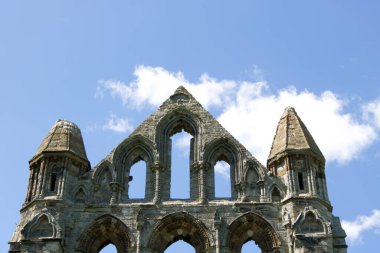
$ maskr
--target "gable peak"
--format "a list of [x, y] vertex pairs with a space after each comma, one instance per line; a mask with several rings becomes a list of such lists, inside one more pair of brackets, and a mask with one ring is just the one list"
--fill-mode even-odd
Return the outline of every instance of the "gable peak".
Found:
[[181, 86], [178, 86], [174, 93], [175, 94], [181, 94], [179, 93], [186, 94], [190, 94], [187, 90], [183, 85], [179, 85]]
[[176, 101], [181, 100], [181, 101], [186, 100], [193, 99], [191, 100], [196, 100], [192, 95], [184, 86], [180, 85], [170, 97], [170, 98], [172, 101]]
[[180, 85], [180, 87], [179, 85], [175, 91], [172, 96], [181, 95], [188, 96], [186, 97], [193, 98], [192, 94], [182, 85]]

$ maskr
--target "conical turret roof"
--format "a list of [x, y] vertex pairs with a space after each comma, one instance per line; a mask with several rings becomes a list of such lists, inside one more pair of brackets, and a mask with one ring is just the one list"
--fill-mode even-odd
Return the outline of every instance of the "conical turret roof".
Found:
[[273, 158], [277, 155], [282, 153], [286, 151], [310, 151], [319, 157], [324, 160], [324, 157], [322, 153], [315, 142], [312, 136], [298, 115], [293, 107], [287, 107], [284, 112], [280, 119], [272, 145], [268, 159], [269, 160]]
[[88, 160], [87, 157], [82, 137], [81, 132], [78, 126], [70, 121], [58, 119], [51, 129], [48, 134], [44, 139], [39, 147], [36, 152], [33, 158], [45, 152], [57, 152], [68, 151], [85, 160]]

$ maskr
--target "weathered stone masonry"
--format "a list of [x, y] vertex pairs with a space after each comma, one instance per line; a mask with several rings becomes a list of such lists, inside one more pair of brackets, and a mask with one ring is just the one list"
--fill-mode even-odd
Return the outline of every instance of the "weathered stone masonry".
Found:
[[[293, 108], [287, 108], [279, 121], [266, 167], [261, 164], [202, 107], [182, 86], [170, 97], [128, 137], [95, 167], [91, 169], [85, 150], [80, 130], [75, 124], [62, 120], [57, 121], [30, 161], [30, 177], [26, 198], [21, 210], [21, 218], [10, 241], [10, 252], [67, 252], [98, 253], [105, 245], [114, 244], [118, 252], [161, 253], [172, 243], [181, 239], [191, 244], [197, 252], [220, 253], [240, 253], [243, 243], [254, 240], [263, 252], [272, 253], [328, 252], [346, 253], [345, 233], [341, 226], [339, 218], [334, 216], [327, 192], [325, 173], [325, 159], [309, 132]], [[190, 151], [190, 198], [185, 200], [170, 199], [171, 165], [171, 136], [183, 130], [192, 135]], [[231, 188], [231, 198], [215, 198], [214, 181], [214, 166], [220, 159], [230, 164]], [[142, 159], [146, 164], [145, 199], [130, 199], [128, 194], [131, 166]]]

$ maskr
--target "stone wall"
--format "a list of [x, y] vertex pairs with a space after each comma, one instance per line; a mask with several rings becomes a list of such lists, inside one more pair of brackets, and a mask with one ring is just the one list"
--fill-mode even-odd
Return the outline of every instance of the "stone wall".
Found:
[[[280, 121], [268, 162], [268, 169], [261, 164], [198, 103], [183, 87], [179, 87], [175, 93], [154, 113], [97, 165], [90, 169], [79, 128], [73, 123], [57, 123], [53, 128], [30, 162], [31, 174], [27, 196], [21, 211], [21, 219], [10, 241], [10, 252], [71, 252], [98, 253], [101, 248], [110, 243], [114, 244], [119, 252], [153, 253], [162, 252], [172, 243], [181, 239], [191, 244], [197, 252], [221, 253], [239, 252], [246, 241], [254, 240], [263, 252], [280, 253], [319, 252], [346, 252], [345, 235], [338, 218], [332, 215], [332, 207], [328, 199], [324, 173], [324, 159], [308, 131], [294, 111], [287, 109]], [[190, 199], [178, 200], [170, 198], [170, 182], [178, 179], [171, 178], [171, 136], [183, 130], [192, 135], [190, 154]], [[231, 198], [215, 198], [214, 165], [221, 160], [230, 164]], [[142, 159], [146, 166], [145, 199], [129, 199], [130, 168]], [[63, 135], [76, 141], [56, 144], [59, 149], [48, 146], [49, 139], [60, 140]], [[298, 146], [283, 146], [283, 140], [292, 134], [292, 143], [302, 143]], [[294, 130], [288, 130], [290, 121]], [[296, 137], [289, 131], [296, 131]]]

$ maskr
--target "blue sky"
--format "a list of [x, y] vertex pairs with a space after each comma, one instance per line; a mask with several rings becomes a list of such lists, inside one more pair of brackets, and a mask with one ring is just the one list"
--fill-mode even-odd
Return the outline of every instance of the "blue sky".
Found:
[[[1, 139], [0, 150], [3, 175], [0, 179], [1, 209], [0, 252], [7, 252], [7, 243], [19, 219], [19, 209], [24, 201], [29, 173], [28, 162], [55, 121], [60, 118], [71, 120], [80, 126], [90, 162], [94, 166], [165, 100], [178, 85], [183, 85], [240, 141], [264, 164], [277, 123], [285, 107], [293, 105], [306, 124], [328, 160], [326, 169], [329, 194], [336, 215], [343, 220], [348, 234], [349, 252], [376, 252], [380, 226], [380, 148], [380, 63], [379, 2], [373, 1], [227, 1], [96, 1], [0, 1], [0, 93]], [[186, 151], [185, 135], [177, 139], [178, 161]], [[219, 175], [222, 181], [224, 171], [222, 164]]]

